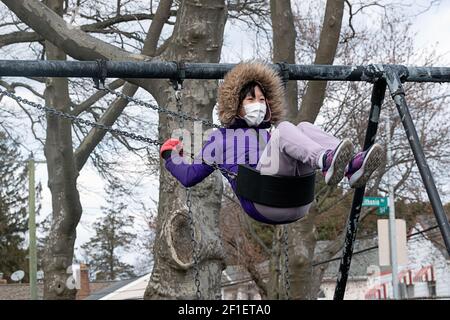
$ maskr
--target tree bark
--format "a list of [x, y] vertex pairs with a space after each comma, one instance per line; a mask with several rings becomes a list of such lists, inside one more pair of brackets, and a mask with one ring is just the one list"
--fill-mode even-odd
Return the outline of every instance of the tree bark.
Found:
[[[149, 20], [154, 19], [158, 15], [146, 14], [131, 14], [127, 15], [120, 15], [104, 21], [101, 21], [90, 24], [80, 26], [80, 30], [89, 33], [102, 32], [106, 28], [113, 26], [117, 24], [130, 21], [141, 20]], [[45, 41], [45, 39], [36, 32], [22, 31], [16, 31], [8, 34], [0, 35], [0, 47], [6, 46], [12, 44], [22, 43], [39, 42]]]
[[[189, 223], [187, 223], [186, 192], [165, 169], [161, 163], [159, 203], [157, 222], [157, 233], [154, 248], [154, 268], [144, 298], [149, 299], [196, 299], [196, 294]], [[219, 62], [226, 16], [226, 7], [223, 0], [202, 1], [183, 1], [179, 10], [171, 42], [162, 56], [163, 60], [169, 60], [196, 62]], [[220, 202], [222, 191], [222, 177], [216, 172], [200, 184], [192, 188], [192, 209], [195, 227], [195, 236], [199, 249], [199, 275], [201, 296], [205, 299], [215, 299], [220, 298], [221, 273], [224, 268], [224, 256], [220, 238], [219, 221]], [[182, 99], [184, 112], [212, 120], [212, 109], [216, 100], [217, 81], [185, 80]], [[173, 90], [165, 81], [154, 82], [155, 97], [160, 105], [167, 105], [175, 111], [175, 99]], [[161, 138], [169, 138], [172, 130], [178, 128], [178, 124], [163, 116], [160, 119], [159, 134]], [[192, 132], [192, 123], [186, 123], [184, 127]]]
[[104, 58], [114, 60], [146, 59], [143, 55], [129, 53], [121, 49], [93, 37], [81, 30], [73, 27], [65, 22], [59, 15], [44, 4], [39, 1], [33, 0], [1, 0], [6, 6], [18, 16], [20, 20], [28, 25], [44, 38], [73, 58], [80, 60], [92, 60]]
[[[52, 224], [45, 257], [44, 270], [45, 274], [44, 293], [45, 299], [75, 299], [76, 290], [70, 290], [66, 285], [67, 278], [71, 275], [67, 273], [67, 268], [72, 265], [73, 251], [76, 238], [76, 227], [80, 219], [82, 211], [79, 195], [76, 185], [78, 174], [74, 160], [72, 145], [71, 121], [53, 116], [47, 116], [47, 129], [44, 150], [47, 161], [48, 177], [48, 183], [52, 196]], [[68, 82], [66, 78], [48, 78], [46, 85], [45, 96], [46, 104], [64, 112], [70, 112]], [[56, 60], [66, 60], [66, 54], [47, 41], [46, 46], [47, 59]], [[58, 14], [62, 14], [63, 0], [48, 0], [47, 5]]]
[[[313, 281], [314, 283], [312, 262], [317, 239], [316, 236], [316, 229], [314, 221], [314, 215], [310, 212], [306, 217], [297, 222], [290, 225], [288, 229], [289, 240], [290, 270], [291, 290], [290, 294], [292, 299], [313, 299], [317, 298], [312, 294]], [[315, 208], [311, 208], [311, 210], [315, 210]]]
[[[312, 265], [312, 261], [316, 244], [314, 213], [310, 212], [307, 217], [288, 226], [289, 244], [291, 290], [290, 294], [293, 299], [315, 299], [317, 295], [315, 288], [316, 283]], [[273, 33], [273, 62], [284, 61], [290, 63], [295, 63], [295, 45], [296, 35], [290, 1], [286, 0], [277, 1], [271, 0], [271, 14]], [[303, 98], [300, 110], [298, 110], [298, 90], [296, 81], [289, 81], [286, 90], [288, 106], [287, 119], [295, 124], [305, 120], [314, 123], [325, 96], [326, 82], [309, 81], [306, 93]], [[324, 21], [320, 37], [320, 41], [315, 60], [315, 64], [331, 64], [334, 59], [339, 38], [344, 7], [344, 0], [327, 0]], [[269, 284], [272, 292], [271, 298], [284, 297], [284, 285], [280, 281], [281, 277], [272, 274]], [[280, 260], [281, 245], [273, 246], [273, 255], [271, 259], [271, 273], [277, 272], [282, 267], [276, 265]], [[311, 212], [317, 209], [312, 207]]]
[[[295, 64], [295, 52], [296, 34], [290, 0], [271, 0], [270, 3], [271, 17], [273, 33], [273, 63], [286, 62], [290, 64]], [[296, 81], [288, 81], [286, 88], [287, 112], [286, 114], [288, 119], [292, 121], [296, 118], [298, 110], [298, 87]]]
[[[334, 58], [336, 53], [342, 22], [345, 0], [327, 0], [325, 12], [322, 29], [320, 35], [320, 40], [315, 59], [315, 64], [333, 64]], [[299, 112], [296, 119], [298, 123], [302, 121], [306, 121], [314, 123], [322, 105], [324, 100], [327, 81], [309, 81], [307, 87]]]
[[[75, 153], [77, 170], [81, 170], [89, 158], [90, 155], [95, 148], [100, 142], [107, 133], [105, 130], [98, 129], [94, 129], [90, 130], [78, 147]], [[123, 111], [128, 104], [128, 101], [122, 98], [116, 98], [108, 109], [104, 112], [99, 120], [100, 123], [110, 126], [114, 123]], [[129, 96], [132, 96], [137, 92], [138, 86], [129, 83], [125, 83], [122, 93], [123, 93]]]
[[[65, 287], [65, 280], [67, 279], [66, 268], [71, 265], [76, 226], [81, 215], [81, 208], [76, 187], [77, 172], [73, 156], [70, 121], [65, 120], [49, 118], [49, 127], [53, 126], [57, 129], [62, 126], [64, 130], [56, 134], [54, 130], [49, 130], [46, 152], [48, 159], [49, 181], [54, 203], [55, 219], [51, 237], [52, 241], [50, 258], [47, 266], [46, 277], [49, 288], [46, 292], [46, 298], [55, 299], [73, 299], [75, 295]], [[42, 3], [38, 1], [25, 1], [9, 2], [4, 2], [18, 15], [21, 20], [34, 28], [36, 32], [49, 39], [48, 44], [52, 50], [47, 59], [65, 58], [64, 54], [52, 45], [55, 44], [74, 57], [86, 60], [101, 57], [109, 59], [142, 60], [147, 56], [131, 54], [102, 42], [80, 32], [70, 29], [63, 20]], [[190, 37], [195, 41], [197, 37], [203, 36], [204, 41], [199, 41], [197, 47], [190, 43], [186, 44], [205, 54], [195, 57], [196, 51], [191, 59], [196, 58], [200, 61], [218, 61], [220, 56], [226, 13], [220, 2], [217, 7], [208, 6], [203, 12], [203, 16], [196, 21], [197, 27], [189, 28], [191, 20], [179, 30], [179, 42], [186, 43], [183, 35], [187, 29], [191, 31]], [[191, 111], [197, 107], [206, 107], [196, 113], [209, 112], [210, 119], [215, 99], [215, 82], [204, 82], [200, 87], [200, 99], [193, 93], [197, 91], [195, 82], [190, 91]], [[48, 88], [48, 105], [56, 105], [54, 98], [65, 112], [69, 112], [67, 79], [61, 81], [52, 81]], [[81, 144], [77, 154], [77, 165], [80, 170], [92, 151], [105, 133], [94, 129]], [[167, 96], [172, 94], [168, 81], [138, 80], [146, 89], [154, 88], [153, 94], [160, 102], [164, 100], [163, 90]], [[118, 99], [104, 114], [100, 122], [113, 124], [125, 106], [125, 102]], [[145, 42], [143, 53], [154, 50], [158, 38], [154, 35], [160, 33], [163, 26], [162, 19], [157, 19], [157, 23], [148, 29], [154, 40]], [[220, 190], [209, 196], [214, 203], [209, 208], [220, 207]], [[202, 24], [209, 12], [218, 8], [221, 16], [210, 15], [219, 20], [209, 20], [208, 24]], [[171, 60], [182, 58], [186, 49], [180, 45], [181, 57], [175, 57], [180, 51], [173, 50]], [[171, 0], [166, 0], [160, 12], [162, 16], [170, 8]], [[132, 95], [137, 87], [128, 83], [124, 89], [126, 93]], [[189, 14], [203, 4], [192, 3]], [[208, 33], [211, 29], [218, 33], [216, 38], [210, 38]], [[219, 22], [219, 28], [211, 27], [212, 21]], [[217, 277], [217, 270], [206, 270]], [[216, 244], [205, 236], [205, 240], [212, 245]], [[69, 42], [63, 38], [73, 36]], [[220, 278], [215, 289], [220, 288]], [[209, 216], [213, 222], [216, 215]], [[221, 186], [221, 181], [214, 184]], [[222, 248], [217, 244], [217, 251]], [[163, 277], [163, 281], [171, 281]], [[176, 295], [181, 293], [174, 291]], [[174, 104], [172, 99], [172, 110]]]
[[[191, 253], [189, 249], [189, 231], [186, 221], [184, 201], [184, 192], [161, 165], [159, 212], [157, 222], [154, 271], [146, 293], [146, 298], [171, 298], [194, 297], [195, 291], [190, 263]], [[222, 45], [224, 28], [227, 13], [224, 0], [203, 1], [185, 1], [181, 4], [172, 38], [166, 49], [159, 58], [163, 60], [183, 60], [195, 62], [219, 62]], [[148, 58], [144, 55], [131, 54], [93, 38], [79, 30], [69, 28], [63, 20], [38, 1], [3, 1], [23, 21], [32, 27], [42, 36], [62, 49], [71, 56], [82, 60], [104, 58], [115, 60], [142, 60]], [[193, 209], [200, 245], [200, 270], [202, 295], [206, 298], [217, 298], [220, 293], [220, 276], [223, 266], [223, 255], [219, 237], [218, 216], [223, 181], [215, 174], [193, 190]], [[217, 81], [193, 81], [185, 81], [183, 102], [185, 112], [205, 118], [212, 118], [211, 112], [216, 100]], [[159, 104], [175, 110], [175, 101], [172, 88], [168, 82], [163, 80], [142, 80], [136, 81], [152, 94]], [[168, 121], [167, 117], [161, 115], [159, 131], [161, 138], [167, 138], [176, 125]]]

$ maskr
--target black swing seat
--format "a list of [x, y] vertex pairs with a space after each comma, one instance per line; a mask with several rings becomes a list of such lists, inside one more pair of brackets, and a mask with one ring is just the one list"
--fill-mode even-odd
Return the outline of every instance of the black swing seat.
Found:
[[310, 203], [314, 200], [315, 172], [300, 176], [261, 175], [259, 171], [247, 165], [239, 165], [238, 169], [236, 194], [253, 202], [267, 206], [283, 208], [296, 207], [302, 206]]

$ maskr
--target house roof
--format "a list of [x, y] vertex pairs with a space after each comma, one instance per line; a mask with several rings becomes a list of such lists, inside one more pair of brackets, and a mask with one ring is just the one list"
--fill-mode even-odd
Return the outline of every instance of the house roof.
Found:
[[[250, 280], [251, 276], [247, 270], [243, 266], [239, 265], [228, 265], [222, 274], [221, 282], [222, 286], [227, 286], [232, 285], [235, 283], [239, 283], [246, 280]], [[269, 268], [269, 261], [267, 260], [257, 265], [256, 267], [259, 272], [263, 274], [268, 274]]]
[[[0, 300], [30, 300], [30, 288], [29, 283], [15, 283], [13, 284], [0, 284]], [[112, 282], [104, 281], [100, 281], [98, 282], [91, 282], [90, 284], [91, 296], [95, 296], [98, 292], [112, 285]], [[43, 300], [43, 295], [44, 286], [42, 283], [38, 283], [37, 286], [38, 300]]]
[[[440, 233], [439, 229], [434, 229], [424, 235], [439, 249], [439, 250], [443, 255], [448, 260], [450, 257], [448, 253], [443, 239]], [[437, 222], [434, 216], [430, 214], [425, 215], [418, 215], [416, 218], [416, 222], [420, 224], [424, 230], [437, 226]], [[410, 234], [419, 231], [413, 228], [410, 230]]]
[[[374, 249], [353, 255], [349, 273], [349, 278], [358, 278], [367, 276], [367, 268], [371, 265], [379, 265], [378, 249]], [[439, 250], [446, 259], [450, 259], [443, 240], [439, 230], [432, 230], [432, 231], [425, 233], [425, 237]], [[416, 222], [420, 224], [423, 230], [437, 226], [436, 218], [432, 215], [420, 215], [416, 217]], [[355, 241], [354, 253], [358, 251], [378, 245], [378, 239], [375, 237], [371, 239], [364, 239]], [[340, 260], [329, 262], [324, 274], [324, 278], [335, 279], [337, 276], [339, 269]], [[315, 257], [319, 256], [332, 241], [318, 241], [315, 250]], [[418, 231], [414, 226], [408, 234], [412, 234]], [[332, 258], [337, 258], [341, 256], [342, 252], [340, 251]]]
[[[12, 284], [0, 284], [0, 300], [30, 300], [30, 287], [28, 283], [16, 283]], [[38, 299], [43, 299], [43, 284], [38, 284], [37, 287]]]
[[142, 300], [149, 281], [151, 276], [151, 272], [142, 276], [130, 279], [112, 282], [111, 285], [104, 288], [84, 299], [86, 300]]
[[114, 281], [104, 282], [104, 287], [97, 291], [91, 291], [91, 294], [84, 299], [85, 300], [99, 300], [114, 292], [115, 292], [121, 288], [134, 281], [139, 278], [134, 278], [130, 279], [122, 280], [118, 281]]
[[[349, 275], [350, 278], [358, 278], [367, 276], [367, 267], [371, 265], [378, 265], [378, 250], [370, 250], [352, 256], [352, 261], [350, 266]], [[371, 239], [364, 239], [356, 240], [353, 252], [355, 252], [377, 245], [377, 238]], [[325, 270], [324, 278], [336, 278], [339, 270], [340, 260], [336, 260], [329, 263]], [[331, 242], [332, 241], [318, 241], [316, 245], [315, 252], [316, 257], [320, 255]], [[338, 258], [342, 255], [342, 251], [340, 251], [334, 255], [333, 258]]]

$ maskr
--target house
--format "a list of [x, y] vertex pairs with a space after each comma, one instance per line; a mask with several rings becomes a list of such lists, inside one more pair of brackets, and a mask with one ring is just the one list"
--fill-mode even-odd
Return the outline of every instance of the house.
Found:
[[[408, 233], [407, 247], [408, 265], [399, 265], [399, 272], [397, 276], [399, 280], [401, 299], [450, 299], [450, 261], [438, 229], [435, 228], [436, 222], [432, 216], [419, 216], [415, 225]], [[373, 249], [353, 256], [346, 289], [345, 299], [393, 299], [392, 280], [392, 274], [390, 270], [378, 265], [378, 249]], [[339, 265], [339, 261], [334, 261], [328, 264], [321, 286], [322, 299], [332, 299], [334, 292]], [[377, 239], [356, 240], [354, 252], [377, 245]], [[322, 250], [327, 244], [319, 242], [316, 250]], [[338, 253], [336, 257], [342, 254]]]
[[[222, 287], [221, 291], [223, 300], [260, 300], [261, 297], [255, 283], [250, 279], [250, 275], [239, 266], [229, 266], [222, 272]], [[142, 300], [151, 274], [150, 273], [141, 277], [127, 280], [117, 281], [106, 287], [86, 297], [85, 300]]]
[[[398, 275], [403, 299], [450, 299], [450, 261], [446, 253], [445, 247], [440, 243], [438, 231], [415, 234], [436, 225], [433, 219], [423, 217], [417, 219], [417, 224], [410, 230], [407, 244], [409, 264], [404, 266], [400, 266]], [[345, 300], [389, 299], [393, 297], [390, 270], [379, 266], [377, 245], [378, 241], [376, 237], [368, 239], [361, 239], [356, 241], [346, 289]], [[255, 283], [251, 279], [251, 275], [240, 265], [230, 265], [222, 272], [222, 299], [253, 300], [260, 300], [261, 296]], [[141, 299], [150, 275], [138, 279], [118, 283], [115, 291], [113, 287], [106, 288], [101, 292], [87, 299], [128, 299], [132, 298]], [[326, 265], [319, 295], [319, 299], [333, 299], [340, 260], [336, 260]], [[331, 241], [319, 241], [316, 246], [315, 251], [316, 256], [329, 245]], [[268, 260], [256, 266], [262, 274], [268, 274]], [[335, 254], [335, 258], [340, 256], [341, 252]]]
[[116, 281], [112, 282], [109, 286], [107, 286], [100, 290], [93, 292], [83, 300], [142, 300], [151, 274], [150, 273], [140, 277], [131, 279]]
[[[352, 260], [347, 281], [345, 299], [352, 300], [361, 300], [365, 299], [365, 294], [367, 290], [368, 276], [368, 267], [371, 266], [378, 265], [378, 250], [371, 250], [360, 254], [354, 254]], [[325, 270], [320, 288], [319, 299], [325, 299], [323, 300], [333, 299], [334, 291], [337, 279], [340, 261], [336, 260], [329, 263]], [[364, 249], [375, 246], [378, 243], [376, 239], [355, 240], [354, 253]], [[316, 243], [315, 254], [317, 257], [330, 243], [330, 241], [320, 241]], [[340, 257], [341, 251], [334, 256], [334, 258]]]
[[[242, 266], [237, 265], [233, 266], [228, 266], [222, 273], [221, 290], [222, 300], [261, 300], [261, 296], [257, 287], [255, 283], [252, 279], [250, 275]], [[258, 268], [267, 274], [268, 266], [268, 261], [259, 265], [258, 264]]]
[[[94, 295], [108, 287], [112, 286], [114, 282], [110, 281], [101, 281], [89, 282], [88, 272], [88, 268], [84, 265], [80, 265], [79, 271], [80, 288], [77, 293], [76, 299], [81, 300]], [[5, 281], [0, 281], [0, 300], [30, 300], [30, 288], [29, 283], [8, 283]], [[38, 301], [43, 299], [44, 286], [41, 280], [37, 284], [37, 291]]]
[[[30, 300], [30, 287], [28, 283], [16, 283], [12, 284], [4, 283], [0, 283], [0, 300]], [[43, 284], [37, 284], [38, 299], [41, 300], [43, 297]]]
[[[419, 216], [415, 225], [409, 232], [407, 244], [408, 256], [408, 265], [399, 266], [400, 291], [402, 299], [450, 299], [450, 260], [435, 222], [433, 216]], [[385, 267], [380, 267], [378, 259], [377, 238], [361, 239], [356, 241], [346, 289], [345, 299], [351, 300], [384, 299], [389, 299], [393, 298], [391, 279], [391, 271]], [[113, 300], [142, 299], [150, 277], [150, 273], [138, 278], [116, 281], [89, 281], [89, 271], [87, 266], [81, 265], [77, 274], [80, 288], [77, 294], [77, 299], [93, 300]], [[261, 296], [255, 283], [251, 279], [251, 275], [241, 266], [233, 265], [227, 267], [222, 274], [222, 299], [253, 300], [260, 300]], [[340, 260], [326, 264], [320, 290], [319, 299], [333, 299]], [[5, 284], [0, 281], [0, 299], [29, 299], [29, 284]], [[318, 241], [315, 250], [317, 256], [331, 243], [328, 241]], [[263, 275], [268, 273], [268, 260], [256, 266]], [[42, 300], [43, 285], [38, 283], [38, 296]], [[341, 251], [335, 257], [341, 256]]]

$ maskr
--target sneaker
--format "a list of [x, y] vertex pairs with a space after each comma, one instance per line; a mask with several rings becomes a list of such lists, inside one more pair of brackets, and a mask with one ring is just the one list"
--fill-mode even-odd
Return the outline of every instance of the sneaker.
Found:
[[345, 175], [349, 180], [350, 187], [355, 188], [359, 188], [365, 185], [374, 171], [384, 162], [385, 158], [385, 153], [381, 145], [375, 143], [367, 150], [356, 154], [349, 163], [345, 170]]
[[322, 172], [325, 177], [325, 183], [328, 185], [337, 185], [341, 181], [344, 176], [346, 166], [352, 157], [353, 153], [354, 146], [349, 139], [344, 139], [340, 143], [335, 150], [328, 150], [324, 153], [322, 161]]

